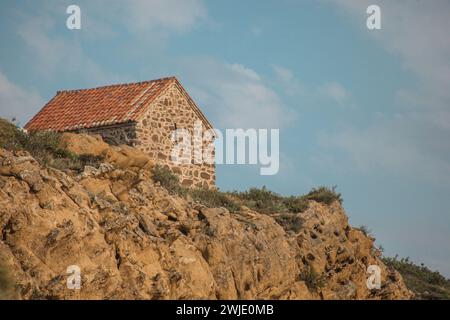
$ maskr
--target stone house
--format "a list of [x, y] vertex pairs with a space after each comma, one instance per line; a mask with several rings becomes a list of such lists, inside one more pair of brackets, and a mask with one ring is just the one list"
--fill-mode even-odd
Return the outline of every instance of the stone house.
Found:
[[197, 164], [193, 161], [189, 164], [175, 164], [171, 158], [171, 152], [175, 142], [171, 140], [173, 129], [188, 129], [192, 136], [194, 128], [194, 123], [201, 121], [204, 130], [212, 129], [212, 126], [186, 91], [175, 77], [154, 80], [127, 84], [119, 84], [87, 89], [58, 91], [56, 95], [26, 124], [25, 129], [29, 131], [48, 130], [60, 132], [82, 132], [96, 134], [100, 134], [106, 142], [113, 144], [126, 144], [136, 147], [149, 154], [157, 163], [168, 167], [179, 176], [182, 185], [190, 187], [215, 187], [215, 164]]

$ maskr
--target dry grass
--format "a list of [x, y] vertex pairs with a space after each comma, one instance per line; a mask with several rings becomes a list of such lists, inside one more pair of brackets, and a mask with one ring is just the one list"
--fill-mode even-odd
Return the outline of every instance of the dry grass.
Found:
[[81, 172], [86, 165], [98, 166], [103, 158], [89, 155], [76, 155], [61, 147], [61, 135], [56, 132], [47, 131], [39, 132], [32, 132], [28, 134], [24, 132], [14, 124], [4, 119], [0, 119], [0, 147], [5, 149], [14, 151], [19, 150], [23, 150], [28, 151], [40, 164], [62, 170], [67, 169]]

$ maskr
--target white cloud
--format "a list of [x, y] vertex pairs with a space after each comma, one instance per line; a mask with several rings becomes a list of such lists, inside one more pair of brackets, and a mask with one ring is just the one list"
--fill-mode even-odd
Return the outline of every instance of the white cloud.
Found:
[[265, 83], [264, 78], [255, 71], [243, 65], [223, 63], [209, 58], [183, 60], [182, 67], [186, 72], [189, 88], [202, 108], [206, 109], [215, 124], [228, 128], [280, 128], [290, 123], [295, 117], [294, 112], [286, 107], [277, 93]]
[[[450, 143], [448, 139], [450, 135], [450, 125], [449, 127], [450, 114], [446, 113], [437, 118], [434, 114], [416, 113], [398, 114], [393, 117], [382, 117], [376, 120], [373, 124], [366, 128], [346, 127], [342, 128], [337, 132], [323, 134], [320, 138], [320, 143], [326, 147], [336, 147], [346, 152], [356, 169], [365, 172], [382, 172], [394, 175], [407, 175], [425, 181], [442, 184], [449, 184], [450, 168]], [[334, 160], [347, 162], [348, 159]], [[344, 163], [338, 163], [338, 167]]]
[[291, 96], [300, 94], [304, 93], [303, 85], [300, 82], [295, 76], [292, 70], [282, 66], [278, 65], [273, 65], [272, 68], [275, 75], [276, 80], [281, 83], [286, 93]]
[[72, 39], [59, 36], [53, 32], [55, 27], [55, 19], [49, 15], [42, 15], [44, 16], [29, 17], [18, 27], [17, 32], [20, 37], [25, 43], [27, 50], [27, 55], [32, 62], [32, 68], [39, 74], [41, 78], [51, 78], [56, 76], [67, 75], [71, 77], [79, 77], [85, 82], [90, 85], [95, 85], [109, 83], [118, 77], [104, 70], [86, 55], [79, 42]]
[[420, 82], [418, 90], [413, 89], [409, 96], [415, 96], [422, 102], [426, 102], [424, 106], [428, 108], [432, 105], [436, 107], [448, 106], [450, 101], [450, 53], [450, 37], [448, 36], [450, 28], [450, 2], [446, 0], [422, 1], [399, 0], [395, 1], [380, 0], [376, 3], [381, 7], [382, 30], [371, 31], [365, 28], [366, 8], [374, 2], [370, 0], [324, 0], [334, 3], [361, 24], [361, 28], [368, 36], [372, 36], [390, 52], [401, 57], [405, 69], [414, 73]]
[[249, 80], [257, 82], [261, 81], [261, 78], [255, 71], [240, 64], [232, 64], [227, 66], [234, 73], [240, 77], [245, 78]]
[[43, 100], [35, 90], [23, 88], [11, 82], [4, 74], [0, 72], [0, 117], [8, 119], [16, 118], [22, 126], [24, 125], [31, 112], [37, 111], [43, 104]]
[[[54, 1], [44, 1], [30, 11], [24, 10], [19, 11], [11, 10], [7, 13], [14, 16], [14, 24], [12, 28], [24, 45], [24, 49], [18, 53], [22, 59], [29, 62], [29, 77], [47, 82], [56, 82], [58, 86], [55, 90], [64, 88], [64, 82], [77, 82], [87, 87], [111, 83], [131, 81], [131, 77], [126, 74], [115, 74], [102, 66], [102, 61], [93, 59], [84, 49], [84, 44], [92, 45], [89, 41], [103, 41], [105, 36], [109, 41], [114, 41], [113, 37], [119, 32], [128, 32], [130, 36], [130, 43], [137, 44], [130, 49], [124, 43], [124, 48], [129, 54], [133, 50], [141, 52], [150, 48], [161, 49], [170, 34], [184, 32], [193, 28], [196, 24], [207, 16], [202, 0], [152, 0], [106, 1], [100, 0], [95, 3], [81, 0], [78, 4], [81, 9], [81, 30], [69, 32], [65, 30], [66, 7], [64, 3], [54, 3]], [[42, 104], [37, 107], [32, 107], [34, 99], [9, 82], [4, 76], [3, 83], [3, 101], [7, 101], [10, 106], [4, 106], [12, 111], [10, 105], [17, 106], [17, 112], [13, 114], [2, 109], [2, 114], [6, 116], [17, 116], [23, 121], [28, 119]], [[142, 33], [146, 35], [149, 41], [135, 41], [137, 36], [142, 38]], [[5, 87], [11, 89], [11, 93], [7, 95]]]
[[286, 94], [292, 96], [297, 96], [308, 97], [317, 102], [322, 102], [323, 98], [330, 99], [341, 105], [345, 104], [351, 104], [349, 100], [351, 93], [341, 84], [335, 81], [331, 81], [318, 86], [310, 86], [308, 87], [299, 80], [295, 75], [293, 70], [279, 65], [273, 65], [272, 68], [277, 82], [281, 84]]
[[206, 10], [202, 0], [134, 0], [132, 1], [127, 1], [126, 4], [130, 11], [130, 17], [127, 17], [126, 23], [130, 23], [131, 26], [139, 30], [146, 30], [155, 26], [159, 26], [177, 31], [185, 31], [193, 27], [198, 20], [205, 18], [206, 14]]
[[323, 95], [334, 100], [335, 101], [340, 104], [342, 104], [349, 98], [350, 94], [342, 85], [336, 82], [329, 82], [324, 85], [320, 88], [319, 89], [319, 94]]
[[139, 0], [117, 1], [102, 0], [101, 2], [97, 2], [97, 7], [99, 10], [95, 12], [95, 16], [109, 24], [119, 23], [127, 28], [130, 32], [148, 32], [157, 29], [158, 31], [183, 32], [191, 30], [198, 22], [207, 19], [207, 11], [202, 0]]
[[284, 67], [278, 65], [274, 65], [273, 68], [274, 71], [276, 76], [281, 80], [284, 82], [289, 82], [294, 80], [294, 75], [292, 71], [291, 70]]
[[[89, 57], [83, 48], [81, 39], [93, 41], [107, 39], [114, 41], [111, 37], [121, 30], [126, 30], [135, 41], [137, 36], [142, 39], [144, 32], [149, 42], [140, 40], [134, 43], [140, 50], [149, 50], [149, 46], [139, 48], [140, 44], [152, 44], [150, 48], [154, 47], [154, 50], [164, 47], [168, 36], [173, 33], [181, 33], [190, 30], [199, 22], [207, 18], [207, 13], [202, 0], [146, 0], [112, 1], [101, 0], [94, 2], [80, 1], [79, 5], [81, 9], [81, 30], [68, 33], [60, 33], [66, 27], [61, 21], [61, 16], [65, 18], [65, 7], [63, 3], [55, 4], [53, 0], [44, 2], [37, 7], [36, 11], [27, 13], [23, 12], [17, 15], [17, 33], [26, 45], [34, 68], [43, 76], [51, 78], [55, 74], [64, 74], [79, 77], [89, 85], [109, 83], [123, 78], [104, 69], [100, 64]], [[126, 50], [132, 51], [133, 47]]]
[[450, 173], [450, 112], [450, 40], [448, 34], [450, 27], [450, 2], [445, 0], [425, 1], [388, 1], [380, 0], [377, 4], [381, 7], [382, 30], [371, 31], [365, 28], [366, 8], [373, 1], [365, 0], [325, 0], [334, 4], [356, 20], [368, 37], [372, 37], [389, 52], [399, 57], [404, 69], [416, 77], [416, 84], [412, 87], [399, 87], [396, 96], [398, 109], [392, 114], [384, 114], [381, 118], [375, 119], [371, 126], [364, 128], [350, 127], [338, 132], [325, 134], [322, 140], [325, 144], [337, 147], [347, 151], [357, 168], [364, 170], [386, 170], [395, 174], [399, 173], [447, 184]]

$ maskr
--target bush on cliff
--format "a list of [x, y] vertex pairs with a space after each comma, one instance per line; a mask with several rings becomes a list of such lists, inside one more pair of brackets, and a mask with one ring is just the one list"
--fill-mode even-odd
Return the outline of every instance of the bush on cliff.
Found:
[[233, 213], [239, 211], [240, 206], [235, 202], [226, 194], [217, 190], [205, 189], [191, 189], [186, 192], [194, 199], [192, 200], [199, 202], [208, 207], [224, 207]]
[[14, 124], [4, 119], [0, 118], [0, 147], [5, 149], [12, 150], [16, 150], [23, 149], [23, 147], [26, 142], [27, 138], [26, 134], [22, 131]]
[[177, 194], [184, 197], [190, 196], [193, 200], [202, 204], [208, 207], [225, 207], [231, 212], [235, 212], [239, 211], [241, 204], [251, 209], [264, 214], [279, 214], [276, 218], [277, 222], [287, 230], [299, 231], [301, 227], [301, 219], [295, 215], [308, 210], [308, 201], [312, 200], [329, 205], [335, 201], [342, 203], [341, 195], [335, 191], [335, 187], [331, 188], [321, 187], [313, 190], [306, 195], [284, 197], [274, 192], [269, 190], [264, 186], [261, 188], [251, 188], [242, 192], [235, 191], [230, 193], [222, 192], [218, 190], [185, 188], [180, 185], [178, 176], [172, 172], [169, 168], [157, 165], [152, 169], [152, 179], [173, 194]]
[[179, 195], [186, 198], [189, 196], [192, 200], [211, 208], [216, 207], [226, 207], [230, 212], [234, 212], [238, 211], [240, 207], [229, 197], [224, 193], [217, 190], [198, 188], [194, 189], [185, 188], [180, 185], [178, 176], [165, 166], [155, 165], [152, 170], [152, 178], [154, 182], [159, 182], [161, 186], [171, 193]]
[[318, 291], [326, 285], [326, 279], [324, 275], [317, 272], [310, 266], [309, 265], [306, 269], [301, 272], [298, 277], [300, 281], [304, 281], [309, 290], [316, 292]]
[[284, 230], [289, 231], [293, 231], [296, 233], [300, 231], [303, 226], [304, 222], [302, 218], [297, 215], [289, 213], [283, 213], [275, 217], [275, 220], [279, 225], [283, 227]]
[[49, 131], [31, 132], [28, 134], [23, 131], [14, 124], [4, 119], [0, 119], [0, 147], [11, 151], [23, 150], [28, 151], [40, 164], [60, 169], [69, 169], [81, 172], [86, 165], [98, 166], [103, 158], [89, 155], [77, 155], [69, 151], [62, 147], [61, 138], [61, 134], [56, 132]]
[[450, 280], [441, 275], [439, 272], [430, 270], [429, 268], [422, 264], [420, 266], [415, 264], [407, 258], [403, 258], [399, 259], [398, 256], [392, 257], [394, 258], [386, 257], [382, 259], [386, 265], [395, 269], [401, 274], [408, 288], [415, 293], [415, 299], [448, 300], [450, 299]]
[[305, 211], [308, 207], [308, 200], [303, 196], [292, 196], [284, 197], [274, 192], [269, 190], [264, 186], [261, 188], [250, 188], [249, 190], [242, 192], [233, 192], [232, 195], [241, 201], [243, 205], [261, 213], [300, 213]]
[[244, 205], [259, 212], [264, 213], [270, 213], [281, 212], [284, 210], [284, 206], [282, 204], [282, 198], [277, 194], [269, 190], [264, 186], [261, 189], [257, 188], [250, 188], [249, 190], [242, 192], [234, 192], [233, 195], [242, 201]]
[[317, 188], [313, 188], [305, 197], [309, 200], [313, 200], [320, 203], [323, 203], [327, 205], [331, 205], [334, 201], [338, 201], [341, 205], [343, 201], [343, 200], [340, 193], [336, 192], [336, 186], [334, 186], [330, 188], [323, 186]]
[[180, 194], [184, 192], [183, 188], [180, 185], [178, 176], [169, 169], [160, 165], [155, 165], [152, 170], [152, 180], [159, 183], [164, 188], [171, 193], [176, 194], [174, 193]]

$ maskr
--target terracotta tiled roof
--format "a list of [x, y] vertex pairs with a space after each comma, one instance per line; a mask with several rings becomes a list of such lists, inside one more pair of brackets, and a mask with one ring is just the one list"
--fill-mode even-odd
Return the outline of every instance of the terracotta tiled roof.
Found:
[[25, 129], [30, 130], [43, 130], [64, 131], [130, 122], [137, 120], [139, 115], [145, 108], [151, 102], [169, 85], [174, 82], [179, 84], [175, 77], [170, 77], [156, 80], [125, 84], [112, 85], [88, 89], [60, 91], [26, 124]]

